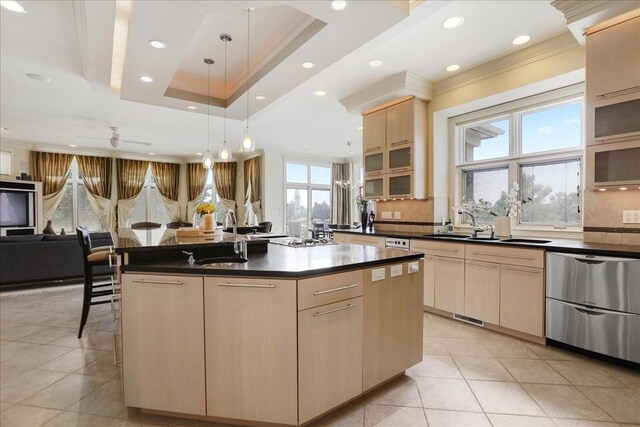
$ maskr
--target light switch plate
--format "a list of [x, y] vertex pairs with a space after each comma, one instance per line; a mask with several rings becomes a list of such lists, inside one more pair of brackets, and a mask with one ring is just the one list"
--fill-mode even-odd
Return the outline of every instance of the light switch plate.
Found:
[[624, 210], [623, 213], [623, 223], [628, 224], [640, 224], [640, 210]]
[[394, 219], [398, 220], [401, 219], [401, 212], [399, 211], [395, 211], [394, 214]]
[[403, 273], [403, 268], [402, 264], [398, 265], [395, 265], [391, 266], [390, 271], [390, 277], [394, 277], [401, 276]]
[[390, 211], [382, 211], [381, 214], [381, 219], [392, 219], [392, 212]]
[[408, 265], [408, 274], [418, 273], [419, 271], [419, 262], [410, 262]]
[[373, 269], [371, 275], [372, 275], [371, 280], [375, 282], [376, 281], [378, 281], [385, 280], [386, 276], [385, 272], [385, 268], [382, 268], [378, 269]]

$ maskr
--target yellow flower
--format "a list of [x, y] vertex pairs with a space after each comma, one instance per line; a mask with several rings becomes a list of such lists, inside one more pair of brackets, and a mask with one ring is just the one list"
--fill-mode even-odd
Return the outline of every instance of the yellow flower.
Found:
[[196, 212], [201, 215], [204, 214], [209, 214], [213, 213], [217, 211], [217, 207], [214, 203], [210, 202], [202, 202], [198, 204], [196, 208]]

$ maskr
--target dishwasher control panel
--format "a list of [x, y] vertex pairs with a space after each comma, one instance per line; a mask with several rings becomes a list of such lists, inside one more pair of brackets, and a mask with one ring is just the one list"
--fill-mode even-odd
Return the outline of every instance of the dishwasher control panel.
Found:
[[409, 250], [409, 244], [410, 240], [409, 239], [401, 238], [397, 238], [387, 237], [385, 243], [385, 247], [392, 248], [398, 248], [402, 249]]

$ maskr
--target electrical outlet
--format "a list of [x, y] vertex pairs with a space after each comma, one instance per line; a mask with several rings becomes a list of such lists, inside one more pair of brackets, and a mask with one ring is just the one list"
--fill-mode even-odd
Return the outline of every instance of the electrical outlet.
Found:
[[397, 220], [401, 219], [401, 212], [399, 211], [395, 211], [394, 214], [394, 219]]
[[382, 211], [381, 214], [381, 219], [392, 219], [392, 212], [390, 211]]
[[628, 224], [640, 224], [640, 210], [624, 210], [623, 213], [623, 223]]
[[399, 265], [397, 265], [391, 266], [390, 271], [390, 277], [392, 277], [401, 276], [403, 272], [403, 265], [401, 264]]
[[373, 269], [371, 272], [371, 281], [378, 281], [385, 280], [386, 275], [385, 272], [385, 268], [381, 268], [379, 269]]

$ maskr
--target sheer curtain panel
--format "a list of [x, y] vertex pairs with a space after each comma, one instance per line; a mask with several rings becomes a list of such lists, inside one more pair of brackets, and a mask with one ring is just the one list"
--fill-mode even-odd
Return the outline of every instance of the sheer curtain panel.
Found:
[[36, 152], [31, 152], [31, 167], [34, 181], [38, 181], [42, 182], [43, 190], [43, 221], [42, 226], [50, 219], [62, 200], [69, 170], [73, 159], [73, 155], [58, 153]]
[[227, 209], [231, 209], [237, 213], [236, 208], [235, 196], [236, 192], [237, 170], [237, 162], [231, 162], [227, 163], [221, 162], [216, 162], [213, 167], [216, 190], [221, 202]]
[[244, 177], [245, 199], [245, 216], [244, 223], [248, 224], [249, 210], [253, 211], [256, 217], [258, 223], [262, 221], [261, 200], [261, 182], [260, 178], [261, 174], [261, 157], [259, 156], [244, 161]]
[[84, 156], [75, 156], [80, 170], [90, 206], [98, 216], [101, 225], [104, 230], [109, 230], [115, 222], [115, 212], [112, 208], [111, 198], [112, 182], [112, 159], [104, 157]]
[[171, 221], [180, 221], [180, 209], [178, 201], [178, 188], [180, 164], [174, 163], [152, 162], [151, 164], [152, 172], [154, 176], [157, 189], [164, 204], [168, 211]]

